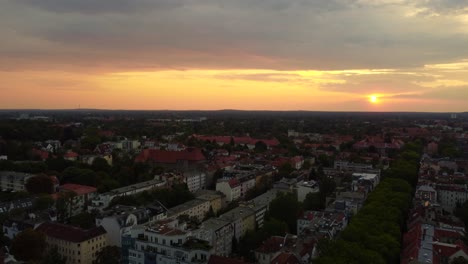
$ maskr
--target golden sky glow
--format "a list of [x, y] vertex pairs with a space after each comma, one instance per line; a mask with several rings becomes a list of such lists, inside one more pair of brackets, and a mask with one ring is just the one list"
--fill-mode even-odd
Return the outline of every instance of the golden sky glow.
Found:
[[430, 1], [382, 0], [336, 1], [323, 0], [305, 1], [161, 0], [104, 0], [94, 1], [32, 0], [0, 1], [0, 108], [16, 109], [29, 108], [57, 109], [84, 108], [117, 109], [207, 109], [354, 111], [420, 111], [459, 112], [468, 110], [468, 18], [468, 9], [462, 1]]

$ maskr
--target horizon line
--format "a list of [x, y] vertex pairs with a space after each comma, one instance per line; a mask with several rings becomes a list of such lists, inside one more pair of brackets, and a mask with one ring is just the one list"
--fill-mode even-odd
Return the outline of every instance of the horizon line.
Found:
[[367, 111], [353, 110], [345, 111], [323, 110], [280, 110], [264, 109], [260, 110], [242, 109], [116, 109], [94, 108], [12, 108], [0, 109], [1, 112], [10, 111], [136, 111], [140, 112], [145, 111], [154, 111], [177, 112], [218, 112], [227, 111], [250, 112], [320, 112], [343, 113], [436, 113], [441, 114], [445, 113], [450, 114], [459, 114], [468, 113], [468, 110], [462, 111], [441, 112], [427, 111]]

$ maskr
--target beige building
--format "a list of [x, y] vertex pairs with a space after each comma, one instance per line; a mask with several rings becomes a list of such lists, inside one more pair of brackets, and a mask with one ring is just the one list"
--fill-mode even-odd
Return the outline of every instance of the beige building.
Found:
[[186, 215], [190, 217], [195, 217], [200, 221], [202, 221], [210, 210], [211, 203], [207, 200], [194, 199], [182, 204], [175, 207], [169, 209], [167, 213], [168, 218], [176, 218], [182, 215]]
[[57, 247], [59, 254], [66, 258], [66, 264], [84, 263], [82, 264], [92, 263], [96, 258], [97, 253], [103, 248], [107, 246], [107, 233], [103, 227], [98, 227], [87, 230], [67, 225], [55, 223], [42, 223], [36, 230], [45, 234], [46, 238], [46, 243], [48, 248]]
[[205, 191], [198, 192], [196, 195], [196, 199], [208, 201], [210, 202], [210, 205], [213, 210], [214, 213], [216, 214], [223, 208], [225, 201], [224, 195], [213, 191], [209, 191], [203, 190]]

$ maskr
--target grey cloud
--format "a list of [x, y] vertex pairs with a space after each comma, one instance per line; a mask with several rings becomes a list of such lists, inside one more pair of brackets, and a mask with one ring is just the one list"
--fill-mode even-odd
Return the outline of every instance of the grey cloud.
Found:
[[433, 13], [440, 14], [453, 14], [468, 13], [468, 1], [466, 0], [425, 0], [423, 1], [417, 1], [419, 7], [423, 7], [428, 9], [423, 12], [423, 14], [429, 14]]
[[[235, 68], [296, 69], [342, 69], [415, 67], [430, 63], [451, 61], [468, 57], [468, 35], [453, 31], [450, 23], [436, 23], [428, 25], [427, 21], [417, 17], [407, 18], [399, 16], [397, 3], [379, 6], [360, 1], [346, 0], [320, 1], [256, 0], [161, 0], [155, 1], [143, 0], [12, 0], [0, 3], [0, 35], [8, 30], [14, 45], [7, 46], [0, 44], [0, 58], [12, 66], [20, 65], [27, 67], [37, 64], [58, 65], [71, 64], [80, 67], [104, 67], [123, 70], [132, 69], [161, 68], [202, 68], [231, 69]], [[34, 58], [26, 65], [21, 65], [26, 58]]]
[[116, 12], [120, 13], [131, 12], [138, 12], [156, 8], [173, 8], [178, 6], [186, 0], [12, 0], [20, 3], [52, 12], [78, 13], [93, 14], [105, 12]]
[[440, 86], [438, 87], [433, 89], [423, 94], [422, 97], [427, 98], [432, 98], [444, 100], [460, 100], [464, 101], [468, 100], [468, 86], [455, 86], [450, 87], [446, 86]]

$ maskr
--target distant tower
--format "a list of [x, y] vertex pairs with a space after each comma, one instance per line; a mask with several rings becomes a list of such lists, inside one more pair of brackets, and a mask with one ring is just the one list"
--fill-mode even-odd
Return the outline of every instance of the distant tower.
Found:
[[452, 113], [451, 115], [451, 119], [457, 119], [457, 114], [456, 113]]

